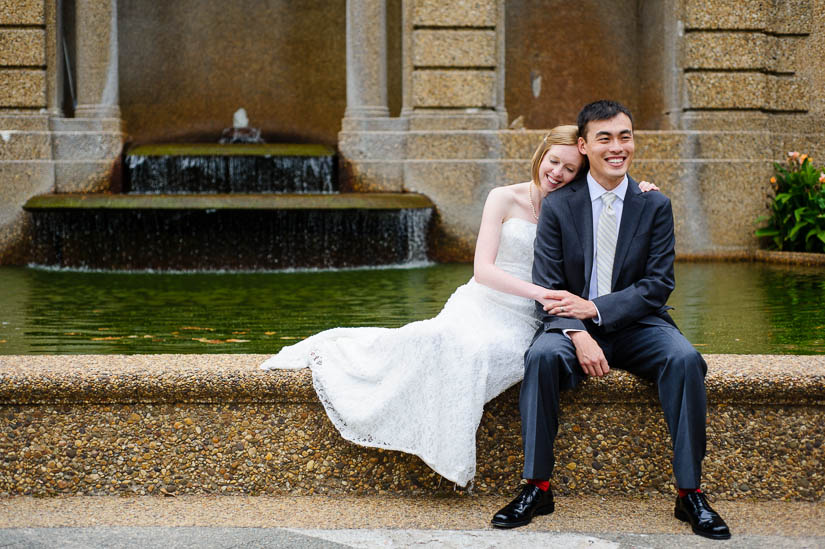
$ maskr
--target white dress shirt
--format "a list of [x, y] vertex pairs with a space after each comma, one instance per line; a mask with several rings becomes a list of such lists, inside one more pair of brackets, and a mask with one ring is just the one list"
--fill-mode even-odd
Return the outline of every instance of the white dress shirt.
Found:
[[[616, 197], [613, 203], [613, 208], [615, 212], [618, 229], [621, 225], [621, 217], [623, 209], [623, 204], [628, 186], [628, 179], [626, 174], [618, 186], [611, 191], [605, 190], [592, 176], [589, 171], [586, 177], [591, 201], [593, 228], [593, 258], [588, 295], [587, 299], [591, 301], [598, 296], [597, 285], [597, 245], [598, 221], [603, 208], [603, 203], [600, 197], [607, 192], [612, 192]], [[597, 325], [601, 325], [601, 317], [597, 307], [594, 303], [598, 315], [591, 320]], [[582, 330], [567, 329], [562, 332], [569, 337], [569, 332], [580, 331]]]

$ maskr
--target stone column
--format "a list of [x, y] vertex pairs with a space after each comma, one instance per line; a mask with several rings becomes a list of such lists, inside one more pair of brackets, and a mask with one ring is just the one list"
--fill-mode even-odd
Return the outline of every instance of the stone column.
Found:
[[50, 117], [59, 117], [63, 115], [61, 105], [63, 90], [62, 68], [63, 64], [62, 33], [62, 19], [61, 15], [62, 5], [62, 0], [54, 0], [45, 3], [45, 14], [46, 64], [47, 68], [46, 79], [46, 96], [47, 110]]
[[117, 4], [117, 0], [76, 0], [76, 38], [77, 106], [75, 111], [77, 118], [120, 118], [118, 83]]
[[346, 56], [347, 66], [347, 107], [345, 113], [345, 118], [385, 118], [389, 116], [387, 104], [386, 22], [386, 7], [385, 0], [347, 0], [346, 32], [347, 42]]

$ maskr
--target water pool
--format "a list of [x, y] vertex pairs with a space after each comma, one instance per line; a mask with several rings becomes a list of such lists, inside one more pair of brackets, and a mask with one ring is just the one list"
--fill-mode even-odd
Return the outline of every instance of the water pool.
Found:
[[[72, 272], [14, 267], [0, 267], [0, 354], [61, 354], [204, 353], [274, 353], [283, 346], [325, 329], [337, 326], [397, 326], [436, 315], [453, 290], [472, 275], [472, 266], [461, 264], [398, 269], [374, 269], [326, 272], [190, 274]], [[771, 354], [825, 354], [825, 281], [820, 268], [792, 267], [753, 263], [676, 263], [677, 287], [669, 302], [674, 307], [673, 316], [689, 340], [704, 353]]]

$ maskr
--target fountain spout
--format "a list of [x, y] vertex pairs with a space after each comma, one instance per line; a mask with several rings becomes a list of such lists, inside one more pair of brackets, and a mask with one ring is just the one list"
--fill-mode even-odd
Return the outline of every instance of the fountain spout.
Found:
[[249, 127], [249, 120], [245, 108], [239, 108], [233, 115], [233, 126], [223, 130], [219, 143], [222, 144], [247, 143], [265, 143], [260, 134], [260, 129]]

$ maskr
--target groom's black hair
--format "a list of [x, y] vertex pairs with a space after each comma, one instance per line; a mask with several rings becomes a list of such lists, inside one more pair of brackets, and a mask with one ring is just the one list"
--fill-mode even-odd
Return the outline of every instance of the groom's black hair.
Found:
[[633, 119], [631, 112], [624, 106], [616, 101], [608, 100], [599, 100], [590, 103], [584, 106], [578, 115], [577, 120], [578, 131], [580, 136], [586, 140], [586, 133], [587, 125], [592, 121], [611, 119], [621, 113], [625, 114], [630, 120], [632, 127]]

